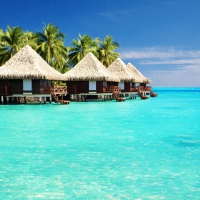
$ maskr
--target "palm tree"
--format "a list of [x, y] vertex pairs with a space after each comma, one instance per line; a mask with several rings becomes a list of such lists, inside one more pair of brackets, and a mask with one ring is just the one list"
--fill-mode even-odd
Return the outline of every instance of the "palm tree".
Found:
[[23, 35], [24, 35], [23, 31], [21, 27], [16, 27], [10, 28], [12, 27], [8, 26], [6, 32], [5, 30], [5, 34], [2, 29], [0, 32], [0, 66], [2, 65], [18, 52], [24, 45], [23, 42]]
[[102, 62], [104, 66], [108, 67], [112, 62], [120, 56], [120, 54], [116, 52], [114, 52], [119, 46], [119, 44], [117, 42], [113, 41], [113, 37], [109, 35], [105, 37], [104, 41], [103, 42], [100, 38], [96, 38], [96, 42], [97, 42], [99, 47], [98, 50], [99, 55], [98, 59]]
[[67, 47], [65, 47], [64, 43], [65, 35], [58, 30], [60, 29], [52, 24], [44, 25], [43, 30], [43, 32], [38, 32], [36, 33], [38, 46], [37, 51], [41, 56], [44, 60], [46, 60], [49, 64], [55, 68], [60, 68], [64, 67], [64, 65], [67, 59], [68, 54], [68, 50]]
[[3, 30], [0, 28], [0, 40], [1, 42], [1, 38], [4, 34]]
[[97, 55], [97, 44], [89, 35], [85, 35], [83, 36], [80, 34], [79, 33], [77, 40], [73, 40], [72, 42], [72, 46], [70, 47], [69, 48], [69, 55], [68, 53], [69, 62], [70, 66], [74, 66], [75, 65], [89, 52], [91, 52]]
[[38, 47], [37, 40], [37, 37], [35, 33], [28, 31], [27, 30], [24, 34], [24, 45], [28, 45], [31, 46], [35, 51]]
[[64, 73], [68, 71], [70, 69], [68, 64], [67, 60], [65, 60], [62, 56], [61, 54], [60, 56], [56, 58], [50, 63], [49, 63], [53, 68], [62, 73]]

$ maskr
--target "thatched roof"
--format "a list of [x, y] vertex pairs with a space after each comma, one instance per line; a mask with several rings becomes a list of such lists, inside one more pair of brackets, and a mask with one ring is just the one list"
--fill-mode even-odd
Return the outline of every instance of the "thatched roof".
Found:
[[121, 83], [122, 82], [134, 82], [134, 77], [132, 76], [132, 72], [130, 70], [123, 61], [119, 58], [117, 58], [107, 69], [111, 72], [115, 74], [115, 75], [119, 77]]
[[90, 52], [77, 64], [69, 71], [64, 74], [64, 80], [69, 81], [110, 81], [119, 82], [119, 78], [106, 69], [106, 67]]
[[36, 79], [57, 80], [63, 80], [62, 74], [54, 69], [38, 54], [28, 45], [24, 47], [17, 53], [11, 58], [2, 66], [0, 68], [0, 79]]
[[128, 63], [127, 66], [131, 71], [133, 75], [135, 78], [135, 82], [138, 83], [146, 83], [150, 84], [151, 82], [152, 81], [142, 75], [131, 63]]

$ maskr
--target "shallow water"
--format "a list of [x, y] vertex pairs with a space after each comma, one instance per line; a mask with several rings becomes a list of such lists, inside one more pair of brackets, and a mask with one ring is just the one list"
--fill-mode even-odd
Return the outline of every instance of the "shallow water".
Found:
[[158, 97], [145, 100], [136, 99], [123, 102], [72, 102], [68, 105], [44, 104], [38, 105], [0, 105], [0, 199], [102, 199], [184, 199], [200, 199], [200, 127], [199, 123], [200, 115], [200, 88], [155, 88], [154, 91], [158, 93]]

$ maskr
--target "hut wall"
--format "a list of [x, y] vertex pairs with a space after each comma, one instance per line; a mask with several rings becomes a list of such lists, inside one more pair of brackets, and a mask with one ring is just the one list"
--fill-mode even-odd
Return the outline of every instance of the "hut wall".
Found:
[[80, 93], [89, 93], [89, 81], [80, 81], [78, 86], [79, 92]]
[[140, 83], [140, 86], [146, 86], [146, 83]]
[[77, 86], [77, 83], [74, 81], [66, 81], [67, 89], [69, 94], [77, 94], [77, 88], [76, 90]]
[[13, 79], [9, 81], [9, 85], [11, 88], [12, 93], [15, 94], [23, 94], [23, 80], [21, 79]]
[[75, 86], [75, 82], [73, 81], [66, 81], [67, 88], [68, 87], [70, 87]]
[[47, 86], [47, 85], [51, 86], [52, 84], [50, 80], [41, 79], [40, 82], [40, 86]]
[[125, 92], [130, 92], [130, 88], [132, 84], [129, 82], [125, 82], [124, 85], [125, 86], [124, 89]]
[[107, 85], [110, 86], [118, 86], [118, 83], [116, 82], [107, 82]]
[[[89, 81], [67, 81], [66, 83], [67, 85], [69, 94], [74, 94], [85, 93], [89, 93]], [[75, 91], [74, 89], [75, 87]]]
[[35, 94], [40, 94], [40, 80], [32, 80], [32, 93]]
[[102, 93], [103, 91], [103, 87], [104, 85], [102, 84], [106, 84], [102, 81], [97, 81], [96, 84], [96, 92], [98, 93]]
[[9, 86], [9, 80], [5, 79], [6, 80], [2, 79], [4, 80], [0, 80], [0, 86]]

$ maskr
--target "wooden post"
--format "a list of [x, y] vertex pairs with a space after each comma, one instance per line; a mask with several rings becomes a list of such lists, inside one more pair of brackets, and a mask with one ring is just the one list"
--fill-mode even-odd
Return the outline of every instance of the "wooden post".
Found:
[[1, 96], [1, 101], [2, 105], [4, 102], [4, 98], [5, 97]]
[[48, 97], [50, 98], [50, 104], [52, 100], [52, 96]]
[[40, 95], [39, 100], [40, 104], [42, 100]]

